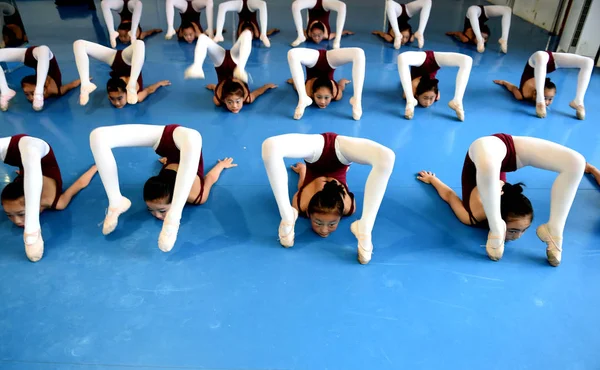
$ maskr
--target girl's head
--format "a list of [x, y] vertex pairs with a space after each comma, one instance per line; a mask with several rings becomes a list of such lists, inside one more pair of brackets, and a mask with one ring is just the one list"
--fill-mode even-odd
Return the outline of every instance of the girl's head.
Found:
[[188, 43], [193, 43], [196, 39], [196, 32], [192, 22], [186, 21], [181, 24], [180, 29], [180, 40], [182, 40]]
[[326, 108], [330, 104], [334, 97], [333, 94], [333, 84], [331, 80], [327, 77], [318, 77], [313, 83], [312, 87], [313, 99], [317, 105], [320, 109]]
[[[556, 85], [549, 79], [551, 78], [547, 78], [545, 79], [544, 90], [544, 99], [546, 106], [550, 106], [551, 105], [556, 94]], [[535, 100], [537, 96], [537, 91], [534, 89], [533, 99]]]
[[223, 85], [221, 92], [221, 99], [225, 104], [227, 109], [233, 113], [239, 113], [243, 106], [245, 98], [245, 90], [243, 86], [238, 82], [228, 79]]
[[107, 83], [107, 89], [109, 100], [113, 106], [119, 108], [123, 108], [127, 103], [126, 89], [127, 85], [126, 85], [125, 81], [120, 78], [110, 78]]
[[148, 209], [153, 216], [163, 221], [170, 208], [173, 196], [177, 172], [172, 170], [162, 170], [158, 175], [150, 178], [145, 183], [143, 191], [143, 196]]
[[[124, 22], [119, 25], [117, 29], [118, 35], [118, 39], [119, 39], [121, 43], [126, 44], [130, 42], [131, 40], [129, 33], [131, 30], [132, 23], [130, 22]], [[138, 25], [138, 29], [136, 31], [136, 38], [140, 36], [140, 29]]]
[[[37, 76], [35, 75], [29, 75], [24, 77], [21, 81], [21, 86], [26, 98], [29, 102], [33, 102], [34, 94], [35, 89], [37, 81]], [[47, 97], [47, 91], [46, 87], [48, 82], [48, 78], [44, 87], [44, 91], [43, 93], [44, 97]]]
[[25, 215], [25, 207], [24, 186], [22, 177], [17, 177], [14, 181], [6, 185], [1, 194], [0, 197], [3, 209], [11, 222], [20, 227], [24, 227]]
[[325, 29], [324, 25], [320, 22], [314, 22], [312, 26], [310, 28], [307, 34], [310, 39], [315, 43], [318, 44], [324, 39], [325, 35]]
[[426, 75], [420, 78], [419, 85], [417, 85], [415, 97], [420, 105], [426, 108], [431, 106], [436, 100], [438, 93], [438, 86], [439, 80], [435, 79], [431, 79]]
[[21, 46], [28, 41], [25, 33], [23, 29], [19, 25], [13, 24], [6, 24], [2, 29], [3, 40], [7, 48], [17, 47]]
[[405, 26], [399, 30], [401, 34], [402, 38], [401, 44], [404, 45], [408, 43], [409, 42], [412, 35], [412, 29], [410, 25], [406, 25], [408, 26]]
[[505, 183], [502, 189], [501, 204], [501, 214], [502, 218], [506, 223], [507, 230], [506, 235], [506, 240], [509, 241], [515, 240], [521, 237], [524, 232], [530, 227], [533, 219], [533, 209], [531, 203], [527, 197], [523, 195], [523, 184], [519, 183], [515, 184]]
[[343, 214], [344, 206], [344, 199], [346, 192], [343, 186], [334, 180], [327, 182], [322, 190], [314, 194], [309, 203], [307, 213], [311, 221], [312, 230], [322, 237], [326, 237], [336, 230]]

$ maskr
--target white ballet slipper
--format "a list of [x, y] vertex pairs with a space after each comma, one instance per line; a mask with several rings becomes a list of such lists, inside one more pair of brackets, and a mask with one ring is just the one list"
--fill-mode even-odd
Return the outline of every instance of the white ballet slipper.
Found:
[[[282, 220], [279, 227], [278, 232], [279, 241], [282, 246], [288, 248], [293, 247], [294, 243], [295, 235], [294, 227], [295, 229], [295, 223], [298, 217], [298, 211], [294, 208], [292, 208], [294, 217], [293, 221], [286, 221]], [[286, 232], [286, 228], [291, 228], [290, 232]]]
[[579, 105], [574, 101], [573, 101], [568, 105], [572, 108], [576, 110], [576, 117], [580, 120], [584, 120], [585, 118], [585, 109], [583, 105]]
[[371, 236], [370, 234], [362, 233], [360, 231], [360, 225], [359, 227], [360, 219], [351, 224], [351, 231], [357, 239], [358, 243], [358, 259], [359, 263], [364, 264], [368, 264], [372, 258], [372, 254], [373, 248]]
[[131, 201], [123, 196], [122, 199], [117, 207], [109, 207], [107, 211], [103, 225], [102, 234], [107, 235], [114, 231], [118, 224], [118, 219], [121, 214], [125, 212], [129, 209], [131, 205]]
[[32, 262], [37, 262], [43, 257], [44, 249], [44, 242], [41, 233], [41, 229], [36, 232], [32, 233], [24, 233], [24, 243], [26, 255], [28, 259]]
[[163, 226], [159, 236], [158, 245], [159, 249], [164, 252], [168, 252], [172, 250], [177, 239], [178, 232], [180, 224], [179, 222], [167, 222], [166, 219], [163, 223]]
[[544, 224], [539, 226], [536, 230], [537, 235], [540, 240], [547, 244], [546, 253], [549, 264], [555, 267], [559, 266], [561, 262], [562, 256], [562, 237], [558, 236], [552, 236], [548, 228], [548, 224]]
[[15, 90], [9, 89], [6, 94], [1, 94], [0, 97], [0, 110], [4, 111], [8, 111], [9, 102], [16, 94]]
[[291, 44], [292, 47], [296, 47], [302, 43], [304, 43], [306, 41], [306, 37], [304, 36], [300, 36], [302, 37], [298, 37], [295, 41], [294, 40]]

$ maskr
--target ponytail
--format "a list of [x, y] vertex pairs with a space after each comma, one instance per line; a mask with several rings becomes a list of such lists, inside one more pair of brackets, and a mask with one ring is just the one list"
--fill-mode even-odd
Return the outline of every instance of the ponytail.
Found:
[[516, 218], [529, 216], [533, 221], [533, 209], [530, 201], [523, 193], [523, 183], [519, 183], [515, 184], [505, 183], [502, 189], [503, 193], [501, 197], [501, 213], [502, 219], [506, 221], [509, 218]]
[[345, 188], [335, 180], [328, 181], [322, 190], [314, 194], [309, 203], [307, 213], [309, 215], [316, 213], [337, 213], [340, 217], [343, 216], [344, 206], [344, 198], [346, 194]]

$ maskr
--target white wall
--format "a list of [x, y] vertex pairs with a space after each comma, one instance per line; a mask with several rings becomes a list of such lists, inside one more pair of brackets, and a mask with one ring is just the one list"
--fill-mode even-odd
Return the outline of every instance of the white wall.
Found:
[[516, 0], [512, 1], [508, 0], [489, 0], [489, 2], [498, 5], [508, 5], [512, 2], [514, 3], [513, 8], [513, 14], [548, 31], [551, 31], [560, 0]]
[[559, 51], [575, 53], [576, 54], [594, 58], [600, 46], [600, 23], [597, 19], [597, 15], [600, 14], [600, 1], [593, 1], [588, 12], [587, 18], [583, 28], [577, 45], [573, 49], [570, 45], [574, 35], [583, 5], [584, 0], [574, 0], [571, 11], [566, 23], [564, 32], [559, 45]]

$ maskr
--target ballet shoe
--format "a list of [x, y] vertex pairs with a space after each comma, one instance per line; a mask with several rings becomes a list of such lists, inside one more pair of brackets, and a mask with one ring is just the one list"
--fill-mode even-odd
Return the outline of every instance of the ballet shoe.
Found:
[[546, 111], [546, 104], [544, 103], [537, 103], [536, 106], [536, 115], [540, 118], [545, 118], [547, 114]]
[[79, 104], [83, 106], [84, 106], [88, 103], [89, 99], [89, 94], [93, 92], [97, 87], [96, 85], [90, 82], [84, 84], [82, 84], [80, 88], [80, 93]]
[[128, 34], [130, 38], [130, 43], [132, 43], [137, 40], [136, 35], [136, 34], [130, 30], [129, 32], [128, 30]]
[[137, 86], [128, 86], [126, 90], [127, 99], [127, 103], [132, 105], [137, 104], [138, 100]]
[[536, 230], [537, 235], [540, 240], [547, 244], [546, 252], [548, 263], [553, 266], [556, 267], [560, 265], [562, 256], [562, 237], [558, 236], [552, 236], [548, 228], [547, 223], [539, 226]]
[[212, 29], [206, 29], [204, 33], [211, 39], [213, 39], [214, 33]]
[[178, 233], [179, 226], [179, 222], [167, 222], [166, 219], [163, 223], [163, 226], [159, 236], [158, 242], [158, 246], [160, 250], [164, 252], [168, 252], [172, 250], [176, 241]]
[[[294, 243], [295, 234], [294, 229], [295, 223], [298, 217], [298, 211], [294, 208], [292, 208], [294, 217], [293, 221], [286, 221], [282, 220], [279, 227], [278, 232], [279, 241], [282, 246], [288, 248], [293, 247]], [[291, 228], [290, 232], [285, 233], [285, 228]]]
[[35, 111], [40, 111], [43, 109], [44, 103], [43, 95], [41, 94], [34, 94], [34, 98], [33, 101], [32, 106]]
[[341, 40], [337, 39], [335, 39], [333, 43], [333, 49], [339, 49], [341, 46]]
[[213, 37], [213, 41], [216, 43], [223, 42], [224, 40], [223, 36], [221, 35], [216, 35]]
[[362, 105], [361, 100], [357, 99], [353, 96], [350, 100], [350, 104], [352, 105], [352, 115], [354, 120], [360, 120], [362, 115]]
[[504, 250], [505, 241], [503, 236], [492, 235], [490, 230], [486, 244], [486, 252], [489, 258], [494, 261], [498, 261], [502, 258]]
[[451, 100], [448, 104], [448, 106], [456, 112], [457, 117], [460, 121], [464, 121], [464, 111], [462, 105], [454, 100]]
[[236, 66], [233, 72], [233, 77], [242, 81], [245, 83], [248, 83], [248, 74], [244, 69], [239, 67], [240, 66]]
[[261, 35], [260, 38], [260, 39], [265, 47], [270, 48], [271, 45], [270, 42], [269, 38], [265, 35]]
[[36, 232], [32, 233], [24, 233], [24, 240], [25, 252], [28, 259], [32, 262], [38, 262], [42, 258], [44, 251], [44, 242], [41, 233], [41, 229]]
[[168, 29], [165, 35], [165, 39], [168, 40], [172, 39], [176, 34], [176, 30], [174, 29]]
[[119, 33], [115, 31], [116, 32], [110, 32], [109, 36], [110, 42], [110, 44], [112, 48], [116, 48], [117, 44], [117, 40], [119, 35]]
[[417, 102], [415, 99], [413, 102], [409, 102], [407, 101], [405, 109], [405, 118], [409, 120], [411, 120], [414, 116], [414, 108], [417, 104]]
[[295, 47], [306, 41], [306, 37], [302, 36], [300, 37], [299, 37], [294, 41], [291, 44], [292, 47]]
[[574, 102], [576, 101], [573, 101], [568, 105], [572, 108], [576, 110], [576, 115], [579, 120], [584, 120], [585, 118], [585, 109], [583, 105], [579, 105]]
[[103, 225], [102, 233], [105, 235], [112, 233], [118, 225], [118, 219], [121, 214], [125, 212], [130, 208], [131, 204], [130, 200], [124, 197], [123, 196], [118, 207], [108, 208]]
[[484, 43], [477, 43], [477, 50], [479, 53], [483, 53], [485, 51], [485, 47]]
[[184, 74], [184, 78], [187, 79], [204, 79], [205, 77], [201, 64], [193, 64], [185, 70]]
[[507, 45], [507, 41], [503, 39], [499, 39], [498, 43], [500, 44], [501, 50], [502, 52], [506, 54], [508, 46]]
[[394, 40], [394, 45], [393, 43], [394, 49], [399, 50], [401, 46], [402, 38], [400, 37], [395, 37]]
[[295, 110], [293, 119], [299, 120], [303, 115], [306, 107], [310, 106], [313, 102], [311, 98], [307, 96], [305, 97], [299, 101], [298, 105]]
[[419, 32], [418, 31], [414, 33], [415, 40], [416, 38], [418, 42], [418, 46], [420, 50], [421, 49], [424, 47], [424, 39], [423, 35]]
[[372, 244], [371, 235], [360, 232], [360, 228], [359, 224], [360, 220], [357, 220], [351, 224], [351, 231], [357, 239], [358, 243], [358, 259], [359, 263], [364, 264], [368, 264], [372, 257], [373, 246]]
[[1, 94], [0, 97], [0, 110], [4, 111], [8, 111], [9, 102], [16, 94], [15, 90], [9, 89], [8, 90], [6, 94]]

